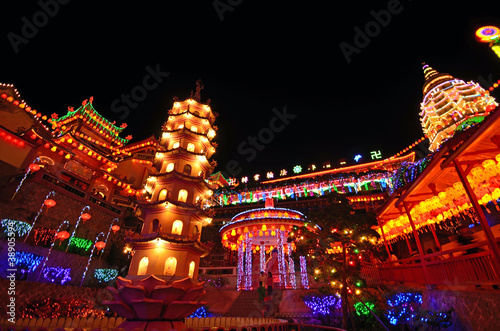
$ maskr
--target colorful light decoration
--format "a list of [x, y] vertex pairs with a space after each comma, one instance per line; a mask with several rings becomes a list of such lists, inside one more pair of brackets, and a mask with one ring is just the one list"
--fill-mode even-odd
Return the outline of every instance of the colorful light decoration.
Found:
[[4, 219], [2, 220], [1, 221], [1, 226], [6, 229], [4, 229], [4, 234], [6, 234], [6, 236], [9, 231], [13, 231], [18, 237], [21, 237], [25, 235], [30, 231], [32, 226], [29, 224], [25, 222], [16, 220], [8, 219]]
[[106, 244], [104, 242], [100, 242], [98, 241], [100, 236], [104, 236], [104, 232], [100, 232], [96, 237], [94, 242], [94, 246], [92, 247], [90, 255], [84, 272], [83, 273], [80, 285], [80, 287], [82, 286], [87, 272], [94, 252], [94, 249], [98, 243], [102, 243], [104, 244], [103, 249], [105, 245]]
[[29, 253], [21, 251], [16, 251], [15, 254], [16, 267], [26, 270], [28, 273], [33, 271], [38, 267], [43, 259], [43, 257], [32, 253]]
[[[88, 251], [89, 249], [92, 245], [92, 241], [88, 239], [83, 238], [74, 237], [71, 242], [70, 245], [75, 247], [79, 249], [84, 249], [82, 250]], [[67, 236], [66, 238], [68, 238], [70, 233], [66, 232]]]
[[[60, 246], [62, 242], [63, 241], [69, 238], [70, 235], [69, 232], [65, 231], [61, 231], [56, 234], [56, 238], [60, 241], [59, 244]], [[80, 239], [82, 238], [77, 238]]]
[[244, 272], [244, 245], [243, 240], [239, 245], [238, 253], [237, 272], [237, 290], [239, 291], [242, 287], [242, 283]]
[[479, 42], [488, 43], [490, 48], [491, 48], [498, 57], [500, 57], [500, 30], [498, 27], [492, 26], [485, 26], [478, 29], [475, 34], [476, 38]]
[[314, 314], [325, 315], [329, 315], [332, 313], [332, 309], [340, 309], [342, 302], [341, 296], [337, 294], [335, 295], [308, 295], [304, 297], [304, 303], [311, 309]]
[[61, 284], [62, 285], [70, 281], [71, 281], [70, 272], [71, 274], [71, 268], [53, 267], [48, 267], [43, 270], [44, 278], [50, 282], [55, 283]]
[[291, 243], [289, 243], [287, 244], [288, 248], [288, 263], [290, 279], [290, 284], [292, 288], [292, 289], [296, 289], [296, 282], [295, 267], [294, 260], [292, 256], [292, 247]]
[[211, 317], [213, 316], [208, 310], [206, 306], [203, 306], [199, 308], [189, 316], [186, 318], [202, 318]]
[[[56, 240], [55, 240], [53, 241], [52, 242], [50, 248], [45, 259], [40, 272], [37, 278], [37, 282], [38, 281], [46, 265], [47, 261], [48, 261], [54, 245]], [[64, 225], [69, 226], [69, 222], [67, 221], [63, 221], [59, 226], [57, 230], [56, 229], [56, 234], [59, 234], [61, 231], [61, 229]]]
[[56, 194], [55, 191], [50, 191], [46, 196], [39, 210], [34, 219], [30, 229], [28, 231], [24, 240], [25, 243], [26, 241], [29, 236], [31, 231], [35, 225], [36, 222], [39, 216], [42, 212], [45, 205], [45, 201]]
[[391, 324], [395, 325], [401, 322], [406, 323], [416, 318], [422, 304], [422, 294], [418, 293], [408, 292], [404, 292], [400, 293], [397, 293], [387, 297], [387, 303], [390, 308], [386, 311], [386, 316]]
[[306, 259], [304, 256], [300, 256], [299, 259], [300, 264], [301, 280], [302, 287], [306, 289], [309, 289], [309, 284], [307, 270]]
[[374, 311], [372, 310], [376, 307], [375, 306], [373, 303], [369, 302], [365, 302], [365, 304], [364, 304], [361, 302], [356, 302], [358, 303], [354, 304], [354, 307], [358, 316], [365, 315], [365, 316], [370, 314], [370, 310]]
[[302, 167], [299, 165], [295, 165], [293, 168], [293, 172], [296, 174], [301, 173], [302, 171]]
[[245, 236], [245, 245], [246, 243], [245, 250], [246, 255], [245, 260], [246, 267], [245, 278], [245, 289], [247, 290], [251, 290], [252, 288], [252, 238], [250, 238], [248, 232]]
[[118, 270], [114, 269], [95, 269], [94, 274], [94, 278], [100, 283], [106, 283], [114, 279], [118, 276]]
[[48, 208], [54, 207], [56, 205], [56, 201], [55, 201], [52, 199], [48, 199], [44, 201], [44, 205]]

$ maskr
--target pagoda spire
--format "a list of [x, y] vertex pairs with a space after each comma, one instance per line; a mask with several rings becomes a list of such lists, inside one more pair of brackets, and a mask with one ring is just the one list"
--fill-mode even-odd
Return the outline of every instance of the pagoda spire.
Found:
[[423, 87], [423, 93], [424, 95], [433, 88], [443, 82], [455, 79], [454, 77], [446, 73], [441, 73], [434, 69], [430, 66], [424, 62], [421, 64], [423, 65], [422, 70], [423, 68], [424, 77], [425, 81]]
[[201, 79], [198, 79], [196, 82], [196, 91], [193, 98], [195, 100], [198, 102], [201, 102], [201, 91], [204, 87], [203, 83]]

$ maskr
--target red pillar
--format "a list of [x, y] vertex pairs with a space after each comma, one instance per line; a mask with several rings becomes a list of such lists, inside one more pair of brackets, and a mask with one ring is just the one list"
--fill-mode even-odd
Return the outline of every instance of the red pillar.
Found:
[[377, 221], [381, 230], [382, 236], [385, 246], [389, 259], [390, 259], [391, 253], [390, 255], [390, 250], [387, 243], [385, 236], [385, 234], [383, 228], [383, 227], [377, 219]]
[[475, 211], [480, 219], [480, 224], [485, 234], [487, 240], [488, 246], [492, 254], [492, 258], [493, 266], [498, 275], [500, 272], [500, 249], [496, 242], [485, 216], [469, 183], [459, 161], [455, 160], [453, 162], [458, 175], [464, 187], [466, 193], [469, 199], [472, 204]]
[[422, 266], [425, 280], [426, 284], [430, 284], [430, 276], [427, 269], [426, 261], [424, 260], [424, 256], [423, 251], [420, 240], [418, 235], [418, 231], [417, 231], [411, 216], [409, 206], [408, 208], [407, 202], [403, 201], [403, 204], [409, 221], [412, 228], [412, 230], [417, 246]]
[[437, 246], [440, 251], [441, 251], [441, 245], [438, 238], [436, 233], [435, 230], [435, 224], [433, 224], [429, 225], [430, 228], [432, 233]]

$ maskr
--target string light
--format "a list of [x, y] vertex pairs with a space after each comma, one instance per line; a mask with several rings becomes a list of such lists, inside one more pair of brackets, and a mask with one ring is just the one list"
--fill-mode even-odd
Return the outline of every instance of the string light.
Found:
[[304, 256], [300, 256], [299, 259], [300, 263], [301, 281], [302, 287], [305, 289], [309, 289], [309, 284], [307, 270], [306, 259]]
[[29, 224], [25, 222], [16, 220], [8, 219], [4, 219], [2, 220], [1, 221], [1, 226], [6, 229], [4, 229], [4, 234], [8, 235], [6, 234], [9, 232], [13, 232], [18, 236], [16, 237], [21, 237], [25, 235], [30, 231], [32, 226]]
[[71, 272], [71, 268], [53, 267], [48, 267], [43, 270], [44, 279], [48, 280], [49, 282], [61, 284], [62, 285], [71, 280], [70, 274]]
[[118, 270], [114, 269], [95, 269], [94, 274], [94, 278], [100, 283], [106, 283], [114, 279], [118, 276]]
[[337, 294], [335, 295], [321, 295], [323, 296], [308, 295], [304, 297], [304, 303], [311, 309], [314, 314], [327, 315], [331, 315], [331, 309], [340, 309], [342, 302], [341, 296]]

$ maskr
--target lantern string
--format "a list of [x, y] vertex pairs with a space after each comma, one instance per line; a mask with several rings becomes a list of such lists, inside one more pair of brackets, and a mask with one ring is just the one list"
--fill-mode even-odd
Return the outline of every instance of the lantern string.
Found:
[[[56, 241], [56, 239], [55, 238], [51, 244], [51, 246], [45, 259], [39, 274], [37, 278], [37, 282], [38, 281], [49, 259], [51, 252]], [[69, 222], [66, 220], [61, 223], [56, 232], [55, 237], [59, 233], [62, 227], [62, 226], [66, 224], [69, 228]]]
[[27, 234], [24, 240], [25, 243], [30, 234], [32, 229], [33, 229], [38, 218], [42, 211], [45, 204], [45, 202], [49, 197], [54, 196], [56, 195], [55, 191], [50, 191], [46, 196], [38, 212], [33, 221], [32, 225]]

